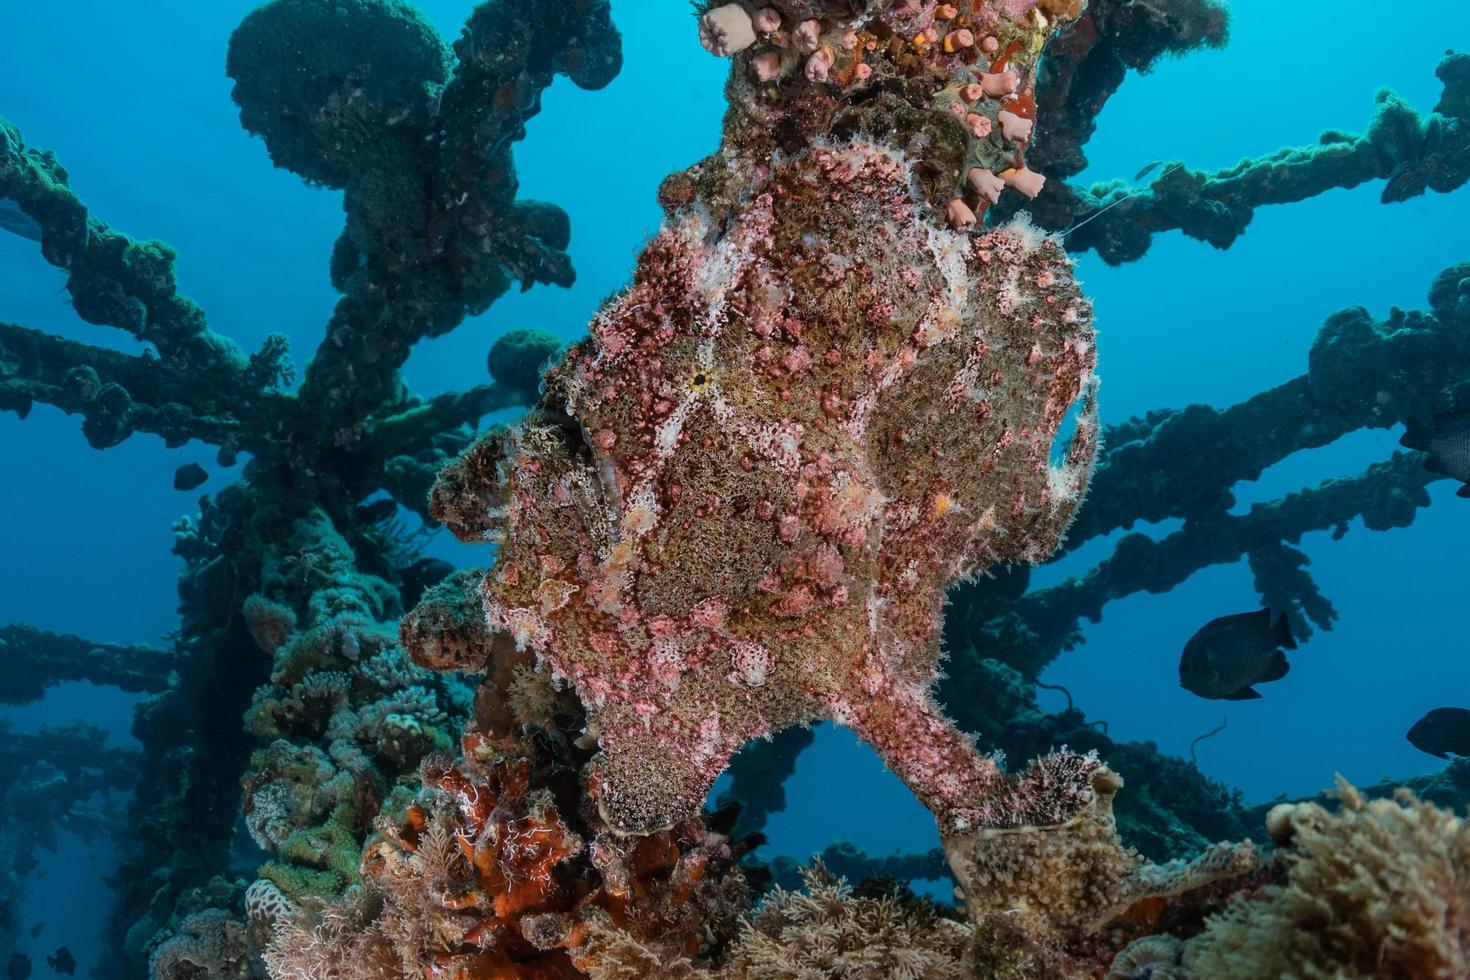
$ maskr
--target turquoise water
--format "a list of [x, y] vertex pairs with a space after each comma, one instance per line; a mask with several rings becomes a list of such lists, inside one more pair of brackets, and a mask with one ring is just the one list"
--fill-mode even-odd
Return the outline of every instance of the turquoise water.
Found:
[[[341, 226], [340, 197], [272, 168], [262, 143], [241, 130], [223, 71], [225, 43], [251, 2], [57, 0], [0, 10], [0, 113], [21, 127], [30, 145], [54, 148], [91, 211], [134, 236], [164, 239], [177, 249], [180, 289], [204, 306], [213, 328], [252, 350], [272, 331], [289, 334], [299, 359], [313, 349], [336, 297], [325, 264]], [[1204, 702], [1177, 687], [1177, 659], [1184, 642], [1204, 620], [1257, 605], [1245, 565], [1211, 568], [1165, 596], [1138, 595], [1111, 605], [1081, 646], [1046, 673], [1118, 739], [1154, 739], [1164, 751], [1184, 755], [1191, 739], [1228, 718], [1227, 730], [1199, 747], [1200, 768], [1256, 800], [1318, 791], [1339, 772], [1360, 783], [1424, 772], [1436, 763], [1404, 742], [1403, 733], [1425, 710], [1470, 692], [1462, 609], [1470, 506], [1442, 481], [1410, 529], [1305, 539], [1316, 579], [1342, 615], [1335, 629], [1304, 642], [1290, 674], [1254, 703]], [[1170, 232], [1141, 261], [1116, 269], [1084, 254], [1078, 270], [1097, 306], [1104, 422], [1196, 401], [1224, 407], [1305, 371], [1307, 350], [1324, 316], [1347, 307], [1422, 309], [1430, 277], [1467, 253], [1468, 191], [1383, 205], [1373, 184], [1258, 213], [1247, 234], [1226, 252]], [[484, 351], [506, 329], [534, 325], [575, 340], [599, 301], [627, 281], [639, 246], [657, 229], [656, 185], [717, 145], [725, 66], [699, 49], [683, 3], [615, 0], [613, 13], [625, 36], [626, 67], [609, 88], [590, 94], [558, 79], [516, 153], [523, 197], [556, 201], [572, 218], [576, 287], [513, 293], [447, 337], [419, 345], [404, 373], [414, 392], [425, 396], [485, 381]], [[1432, 16], [1385, 16], [1383, 5], [1354, 0], [1283, 5], [1272, 0], [1236, 0], [1230, 46], [1163, 62], [1150, 76], [1130, 78], [1101, 115], [1084, 180], [1131, 176], [1150, 160], [1179, 158], [1208, 169], [1284, 146], [1308, 144], [1324, 129], [1362, 130], [1379, 87], [1390, 87], [1426, 114], [1439, 95], [1432, 69], [1447, 48], [1470, 49], [1470, 4], [1440, 4]], [[171, 473], [186, 462], [206, 464], [215, 490], [232, 478], [200, 444], [170, 450], [146, 434], [99, 454], [82, 441], [76, 420], [40, 405], [27, 421], [0, 413], [0, 624], [16, 621], [108, 641], [158, 643], [178, 625], [170, 523], [193, 509], [196, 494], [172, 491]], [[927, 848], [937, 841], [930, 816], [852, 735], [824, 726], [787, 787], [789, 806], [767, 826], [773, 850], [803, 856], [843, 837], [876, 853]], [[85, 971], [96, 959], [109, 849], [64, 834], [21, 918], [48, 923], [32, 957], [68, 941]], [[0, 233], [0, 318], [125, 351], [141, 350], [124, 335], [80, 322], [32, 242]], [[1399, 431], [1361, 432], [1326, 449], [1297, 455], [1236, 492], [1242, 506], [1362, 468], [1392, 452]], [[0, 712], [21, 731], [81, 717], [108, 726], [116, 745], [130, 742], [131, 697], [69, 683], [29, 707]], [[429, 0], [419, 4], [445, 37], [456, 37], [467, 3]], [[1035, 576], [1043, 584], [1088, 567], [1107, 545], [1098, 542]], [[464, 565], [484, 561], [440, 534], [429, 550]]]

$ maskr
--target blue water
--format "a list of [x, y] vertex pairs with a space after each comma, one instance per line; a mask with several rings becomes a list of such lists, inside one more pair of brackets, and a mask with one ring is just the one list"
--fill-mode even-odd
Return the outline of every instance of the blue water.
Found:
[[[222, 65], [228, 35], [253, 4], [244, 0], [151, 0], [147, 4], [54, 0], [0, 8], [0, 112], [21, 127], [30, 145], [54, 148], [91, 211], [132, 236], [161, 238], [179, 250], [178, 282], [208, 313], [212, 327], [252, 351], [269, 332], [287, 333], [300, 360], [315, 347], [334, 300], [326, 260], [341, 227], [340, 198], [271, 167], [263, 144], [240, 129]], [[1110, 605], [1083, 645], [1047, 672], [1117, 739], [1153, 739], [1171, 753], [1228, 716], [1228, 730], [1199, 747], [1200, 767], [1256, 799], [1317, 791], [1339, 771], [1357, 782], [1423, 772], [1435, 762], [1403, 741], [1406, 727], [1425, 710], [1470, 689], [1462, 600], [1470, 507], [1441, 482], [1411, 528], [1379, 534], [1356, 528], [1341, 542], [1307, 538], [1315, 576], [1342, 616], [1335, 630], [1315, 635], [1261, 702], [1203, 702], [1178, 688], [1176, 665], [1183, 642], [1204, 620], [1257, 605], [1246, 567], [1211, 568], [1167, 596], [1138, 596]], [[1175, 233], [1160, 236], [1144, 260], [1115, 270], [1083, 255], [1079, 271], [1098, 309], [1104, 421], [1194, 401], [1226, 406], [1305, 371], [1307, 349], [1325, 315], [1347, 306], [1420, 308], [1433, 273], [1469, 256], [1470, 189], [1383, 206], [1376, 184], [1258, 213], [1247, 234], [1225, 253]], [[698, 48], [684, 3], [614, 0], [614, 14], [626, 38], [626, 68], [607, 90], [588, 94], [559, 79], [516, 153], [523, 197], [553, 200], [571, 213], [577, 286], [508, 294], [487, 314], [416, 350], [405, 371], [414, 392], [425, 396], [485, 381], [484, 352], [503, 331], [528, 324], [574, 340], [600, 300], [627, 280], [639, 246], [657, 227], [656, 184], [717, 145], [725, 66]], [[1383, 85], [1426, 113], [1440, 92], [1432, 70], [1446, 48], [1470, 49], [1470, 3], [1435, 4], [1433, 14], [1384, 16], [1382, 4], [1360, 0], [1237, 0], [1230, 47], [1163, 62], [1150, 77], [1131, 77], [1101, 116], [1085, 179], [1130, 176], [1151, 160], [1179, 157], [1198, 167], [1222, 167], [1284, 145], [1308, 144], [1327, 128], [1362, 131]], [[160, 642], [178, 624], [170, 524], [233, 477], [198, 443], [172, 450], [144, 434], [100, 454], [85, 445], [77, 420], [40, 405], [26, 422], [0, 415], [0, 618], [117, 642]], [[787, 788], [790, 807], [768, 825], [774, 849], [802, 856], [844, 836], [877, 853], [934, 844], [933, 820], [850, 734], [823, 728]], [[24, 915], [48, 923], [32, 957], [69, 941], [85, 972], [96, 955], [107, 857], [66, 837]], [[80, 323], [65, 301], [61, 277], [23, 239], [0, 233], [0, 318], [123, 350], [140, 349], [125, 333]], [[1289, 460], [1237, 492], [1242, 501], [1264, 500], [1386, 457], [1399, 433], [1373, 431]], [[63, 685], [38, 704], [0, 714], [22, 729], [86, 716], [129, 745], [130, 698], [84, 685]], [[445, 37], [457, 37], [468, 0], [420, 0]], [[187, 461], [206, 465], [212, 479], [194, 494], [171, 490], [171, 473]], [[1082, 569], [1095, 547], [1037, 575], [1045, 582]], [[440, 535], [431, 549], [466, 564], [484, 561]]]

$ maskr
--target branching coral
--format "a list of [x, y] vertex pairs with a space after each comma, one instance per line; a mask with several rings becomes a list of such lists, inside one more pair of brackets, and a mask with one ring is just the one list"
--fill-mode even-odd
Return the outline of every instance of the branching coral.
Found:
[[805, 889], [795, 893], [779, 891], [768, 897], [732, 946], [717, 975], [724, 980], [800, 980], [809, 976], [841, 980], [890, 977], [908, 980], [961, 980], [972, 975], [973, 930], [962, 923], [940, 915], [937, 907], [924, 903], [907, 904], [895, 896], [854, 896], [846, 882], [819, 869], [804, 873]]
[[703, 954], [732, 937], [749, 893], [734, 863], [742, 851], [695, 819], [665, 833], [626, 839], [563, 808], [557, 799], [576, 795], [576, 770], [546, 758], [496, 757], [489, 742], [474, 733], [465, 738], [466, 757], [457, 764], [433, 757], [424, 764], [425, 794], [398, 818], [381, 818], [378, 838], [363, 855], [363, 884], [342, 903], [331, 903], [319, 914], [298, 914], [280, 921], [268, 958], [276, 977], [474, 977], [503, 976], [554, 977], [599, 976], [598, 965], [615, 961], [608, 948], [640, 949], [655, 963]]

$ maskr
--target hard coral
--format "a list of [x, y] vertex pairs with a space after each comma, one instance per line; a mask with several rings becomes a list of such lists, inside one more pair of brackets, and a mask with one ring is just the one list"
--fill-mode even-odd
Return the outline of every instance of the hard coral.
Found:
[[[550, 374], [543, 410], [509, 437], [493, 494], [450, 469], [450, 485], [506, 501], [503, 548], [484, 585], [487, 620], [576, 686], [600, 733], [598, 799], [614, 825], [641, 832], [666, 827], [695, 813], [729, 758], [747, 739], [826, 716], [851, 725], [949, 826], [1004, 825], [1070, 817], [1066, 805], [1043, 815], [941, 715], [927, 692], [937, 664], [940, 611], [946, 586], [997, 562], [1038, 561], [1054, 549], [1080, 498], [1092, 461], [1097, 423], [1089, 396], [1064, 462], [1052, 464], [1055, 437], [1072, 403], [1089, 390], [1093, 357], [1089, 306], [1078, 294], [1061, 247], [1021, 223], [975, 239], [934, 227], [907, 177], [910, 160], [862, 140], [810, 150], [766, 170], [747, 190], [748, 208], [721, 230], [698, 208], [680, 212], [644, 252], [633, 286], [594, 320], [591, 337]], [[446, 513], [457, 495], [440, 488]]]
[[974, 932], [961, 923], [939, 915], [937, 907], [924, 903], [907, 904], [893, 896], [858, 896], [842, 881], [818, 868], [804, 872], [805, 889], [799, 893], [776, 892], [748, 922], [737, 942], [732, 946], [718, 975], [721, 980], [803, 980], [817, 977], [847, 980], [900, 976], [912, 980], [962, 980], [975, 975], [970, 963]]
[[565, 779], [568, 769], [547, 759], [495, 755], [487, 741], [471, 733], [462, 760], [430, 759], [424, 766], [425, 793], [397, 819], [380, 819], [378, 839], [363, 854], [363, 886], [312, 918], [297, 916], [281, 921], [267, 956], [275, 977], [412, 978], [571, 978], [598, 974], [599, 965], [636, 946], [657, 963], [705, 953], [731, 938], [749, 894], [734, 863], [742, 852], [695, 820], [670, 833], [622, 839], [558, 806], [570, 785], [544, 779]]
[[195, 980], [199, 978], [251, 977], [258, 976], [260, 963], [250, 944], [247, 927], [222, 910], [209, 909], [190, 916], [182, 922], [176, 934], [161, 944], [150, 957], [149, 974], [152, 980]]
[[259, 590], [244, 602], [245, 621], [259, 646], [273, 656], [272, 682], [257, 689], [245, 719], [247, 729], [268, 744], [253, 755], [243, 781], [245, 824], [260, 847], [276, 859], [262, 872], [294, 899], [338, 893], [355, 878], [362, 839], [379, 807], [430, 751], [448, 749], [469, 710], [469, 691], [458, 679], [418, 667], [396, 645], [385, 621], [399, 613], [398, 597], [385, 579], [353, 570], [353, 549], [322, 512], [292, 524], [285, 556], [265, 563]]
[[539, 329], [519, 328], [510, 331], [498, 338], [488, 354], [488, 370], [496, 382], [534, 393], [539, 383], [541, 370], [559, 351], [561, 343], [552, 335]]

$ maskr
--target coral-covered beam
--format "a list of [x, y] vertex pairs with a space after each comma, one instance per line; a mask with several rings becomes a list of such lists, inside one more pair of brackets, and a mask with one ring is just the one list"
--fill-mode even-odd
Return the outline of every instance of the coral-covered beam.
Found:
[[369, 439], [361, 448], [366, 458], [383, 462], [362, 468], [363, 474], [370, 474], [380, 486], [405, 508], [429, 522], [434, 520], [429, 508], [430, 492], [437, 474], [448, 462], [467, 449], [480, 434], [475, 428], [482, 417], [498, 410], [526, 406], [531, 396], [523, 389], [496, 382], [460, 392], [446, 393], [374, 423]]
[[288, 396], [253, 385], [220, 388], [210, 383], [207, 377], [178, 369], [150, 356], [134, 356], [33, 329], [0, 322], [0, 411], [12, 411], [25, 418], [35, 403], [47, 404], [84, 417], [83, 431], [90, 445], [99, 449], [115, 446], [136, 431], [158, 434], [170, 448], [194, 440], [255, 450], [273, 431], [262, 419], [281, 418]]
[[430, 523], [435, 520], [429, 509], [429, 495], [438, 471], [477, 440], [480, 420], [491, 413], [534, 404], [538, 396], [542, 369], [562, 348], [556, 336], [540, 329], [516, 328], [502, 335], [492, 346], [486, 361], [492, 383], [457, 392], [446, 392], [427, 401], [412, 398], [397, 412], [374, 420], [356, 451], [366, 460], [358, 469], [363, 474], [381, 477], [381, 484], [360, 488], [363, 493], [382, 488], [403, 506]]
[[1359, 516], [1370, 530], [1409, 526], [1417, 510], [1431, 504], [1427, 486], [1446, 477], [1425, 468], [1426, 457], [1420, 453], [1395, 453], [1390, 459], [1374, 464], [1357, 476], [1328, 480], [1270, 503], [1254, 505], [1245, 515], [1222, 514], [1194, 522], [1158, 541], [1136, 533], [1121, 539], [1111, 556], [1087, 573], [1026, 596], [1017, 604], [1021, 618], [1040, 636], [1040, 645], [1026, 652], [1040, 658], [1032, 662], [1011, 662], [1033, 677], [1068, 644], [1081, 618], [1099, 622], [1104, 604], [1137, 592], [1167, 593], [1205, 567], [1236, 562], [1256, 549], [1299, 540], [1310, 531], [1341, 530]]
[[[952, 877], [952, 872], [947, 864], [941, 847], [915, 853], [896, 852], [880, 856], [870, 856], [849, 841], [839, 841], [824, 848], [820, 855], [821, 862], [833, 873], [853, 881], [887, 877], [906, 881], [919, 880], [941, 881]], [[789, 887], [784, 881], [782, 887]]]
[[10, 198], [40, 229], [42, 254], [46, 261], [67, 273], [67, 288], [77, 314], [87, 322], [117, 327], [152, 345], [166, 365], [209, 379], [213, 385], [237, 386], [248, 367], [247, 357], [233, 342], [209, 330], [202, 309], [177, 292], [174, 275], [175, 252], [162, 242], [134, 240], [92, 216], [68, 185], [68, 174], [51, 151], [26, 147], [18, 127], [0, 117], [0, 198]]
[[25, 416], [36, 401], [85, 415], [84, 432], [94, 448], [109, 448], [136, 431], [155, 432], [172, 447], [193, 439], [236, 447], [268, 438], [271, 425], [261, 419], [280, 420], [278, 386], [290, 378], [284, 337], [272, 334], [257, 353], [247, 357], [232, 341], [209, 330], [202, 309], [177, 291], [174, 275], [175, 252], [163, 242], [134, 240], [93, 216], [68, 185], [68, 174], [51, 151], [26, 147], [19, 128], [0, 117], [0, 197], [13, 214], [5, 227], [17, 230], [23, 217], [28, 223], [20, 233], [40, 241], [42, 257], [64, 272], [73, 310], [86, 322], [123, 329], [152, 348], [138, 358], [0, 322], [0, 408]]
[[1381, 198], [1387, 203], [1405, 200], [1431, 190], [1447, 193], [1470, 181], [1470, 54], [1449, 54], [1436, 70], [1446, 89], [1433, 113], [1425, 119], [1391, 91], [1381, 91], [1375, 115], [1363, 135], [1326, 132], [1316, 145], [1281, 149], [1212, 174], [1175, 164], [1164, 165], [1146, 188], [1115, 180], [1084, 190], [1055, 179], [1030, 207], [1037, 223], [1053, 231], [1073, 230], [1066, 236], [1069, 251], [1096, 250], [1106, 263], [1117, 265], [1136, 260], [1146, 253], [1155, 234], [1176, 229], [1224, 250], [1247, 228], [1257, 207], [1298, 202], [1336, 188], [1349, 188], [1378, 179], [1386, 182]]
[[0, 729], [0, 786], [13, 787], [22, 774], [39, 763], [63, 774], [82, 791], [74, 798], [85, 799], [92, 791], [129, 788], [136, 780], [139, 756], [137, 750], [106, 747], [106, 730], [81, 723], [65, 726], [43, 726], [36, 735]]
[[528, 406], [529, 402], [525, 391], [496, 382], [460, 391], [444, 393], [429, 400], [415, 404], [397, 413], [378, 420], [374, 423], [371, 444], [385, 457], [430, 444], [437, 438], [463, 425], [475, 425], [486, 415], [503, 409]]
[[517, 280], [527, 287], [539, 283], [571, 285], [570, 222], [560, 207], [516, 198], [517, 183], [511, 149], [540, 107], [541, 93], [559, 73], [585, 88], [601, 88], [621, 66], [620, 40], [606, 0], [576, 0], [558, 5], [527, 0], [490, 0], [475, 8], [452, 52], [423, 17], [407, 4], [364, 5], [357, 15], [344, 18], [332, 4], [302, 4], [277, 1], [252, 11], [232, 37], [227, 65], [244, 126], [264, 139], [275, 163], [315, 183], [343, 189], [347, 226], [333, 254], [332, 279], [342, 295], [302, 385], [304, 438], [341, 448], [361, 436], [357, 421], [396, 406], [400, 393], [398, 371], [419, 339], [443, 335], [469, 316], [481, 314]]
[[125, 691], [151, 693], [163, 690], [168, 685], [170, 673], [179, 666], [179, 657], [175, 652], [143, 646], [96, 643], [74, 635], [53, 633], [24, 624], [0, 625], [0, 703], [21, 704], [38, 699], [46, 688], [62, 681], [85, 680], [97, 685], [115, 687]]
[[1096, 119], [1131, 71], [1146, 73], [1165, 55], [1181, 55], [1201, 47], [1221, 48], [1227, 41], [1229, 14], [1222, 0], [1090, 0], [1084, 13], [1053, 40], [1039, 68], [1036, 86], [1037, 133], [1030, 151], [1031, 165], [1058, 183], [1082, 171], [1088, 163], [1083, 150], [1096, 129]]
[[1470, 262], [1441, 271], [1430, 285], [1428, 313], [1394, 310], [1389, 317], [1376, 321], [1362, 308], [1346, 309], [1327, 318], [1310, 351], [1308, 373], [1223, 410], [1199, 404], [1180, 410], [1155, 412], [1105, 431], [1103, 454], [1088, 497], [1068, 534], [1067, 549], [1138, 521], [1156, 522], [1171, 518], [1194, 520], [1228, 511], [1233, 505], [1231, 490], [1238, 482], [1256, 479], [1266, 468], [1299, 451], [1325, 446], [1358, 428], [1388, 428], [1414, 416], [1426, 421], [1441, 393], [1470, 378]]

